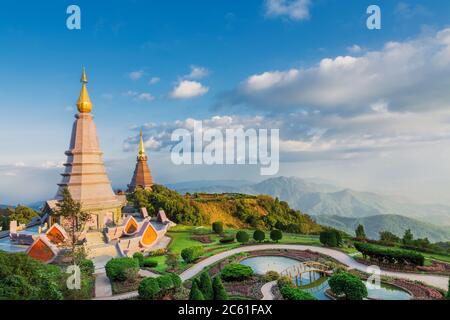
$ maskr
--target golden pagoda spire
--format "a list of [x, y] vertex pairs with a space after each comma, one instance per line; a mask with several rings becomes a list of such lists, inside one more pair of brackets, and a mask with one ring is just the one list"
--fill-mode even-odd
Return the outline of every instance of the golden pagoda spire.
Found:
[[140, 137], [139, 150], [139, 154], [138, 152], [139, 157], [144, 156], [145, 156], [145, 151], [143, 137], [143, 133], [141, 128], [140, 133]]
[[90, 113], [92, 109], [92, 103], [89, 96], [86, 86], [88, 82], [85, 69], [84, 66], [81, 79], [82, 87], [77, 103], [78, 111], [81, 113]]

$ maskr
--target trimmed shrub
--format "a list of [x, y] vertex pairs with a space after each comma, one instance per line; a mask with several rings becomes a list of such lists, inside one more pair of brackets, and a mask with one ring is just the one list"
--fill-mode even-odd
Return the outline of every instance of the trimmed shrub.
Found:
[[277, 280], [277, 284], [280, 289], [285, 286], [292, 287], [293, 285], [293, 280], [287, 276], [282, 276]]
[[281, 287], [280, 292], [284, 299], [289, 300], [317, 300], [316, 298], [309, 293], [301, 290], [301, 289], [293, 287], [288, 286], [285, 286]]
[[364, 283], [361, 279], [354, 275], [344, 272], [339, 272], [341, 273], [336, 273], [330, 278], [328, 282], [333, 293], [339, 296], [344, 294], [347, 300], [362, 300], [368, 296], [368, 292], [366, 287]]
[[139, 271], [139, 264], [138, 260], [131, 258], [114, 258], [107, 262], [105, 267], [106, 273], [109, 279], [113, 281], [123, 281], [132, 279], [136, 278]]
[[93, 261], [92, 261], [88, 259], [84, 259], [79, 262], [79, 265], [81, 272], [86, 274], [87, 275], [92, 275], [95, 271], [95, 267]]
[[189, 300], [205, 300], [203, 295], [198, 286], [197, 281], [193, 281], [189, 297]]
[[276, 229], [270, 232], [270, 236], [271, 240], [278, 242], [278, 241], [282, 239], [283, 236], [281, 231]]
[[133, 258], [137, 260], [138, 260], [140, 268], [141, 267], [145, 266], [144, 265], [144, 256], [141, 252], [137, 252], [133, 254]]
[[170, 289], [174, 288], [174, 284], [171, 276], [169, 275], [164, 275], [157, 278], [158, 283], [161, 290], [166, 291]]
[[279, 273], [275, 271], [269, 271], [263, 276], [263, 280], [266, 282], [270, 282], [278, 280], [280, 277]]
[[254, 273], [251, 267], [239, 264], [228, 264], [222, 269], [221, 274], [221, 278], [225, 281], [241, 281], [250, 278]]
[[224, 301], [229, 299], [228, 295], [219, 276], [215, 276], [217, 277], [214, 277], [212, 285], [213, 289], [214, 296], [214, 300]]
[[244, 231], [238, 231], [236, 234], [236, 240], [240, 243], [247, 243], [249, 240], [249, 235]]
[[150, 258], [145, 258], [143, 261], [142, 266], [144, 267], [151, 268], [155, 268], [158, 264], [158, 262], [154, 260], [153, 260]]
[[258, 242], [261, 242], [265, 240], [265, 232], [264, 232], [260, 230], [255, 230], [253, 234], [253, 239]]
[[206, 272], [202, 272], [198, 280], [198, 282], [199, 288], [203, 295], [206, 301], [207, 300], [212, 300], [214, 297], [213, 289], [211, 279], [208, 273]]
[[368, 257], [382, 263], [385, 262], [393, 264], [397, 263], [402, 264], [411, 264], [420, 266], [424, 266], [425, 259], [423, 255], [419, 253], [413, 251], [400, 249], [386, 248], [371, 244], [355, 242], [354, 245], [357, 250], [362, 253], [364, 258]]
[[186, 248], [181, 251], [181, 255], [183, 259], [186, 263], [190, 263], [193, 262], [201, 256], [204, 252], [204, 251], [203, 247], [199, 246], [195, 247], [192, 247]]
[[142, 299], [147, 300], [151, 300], [155, 299], [158, 295], [160, 293], [161, 289], [159, 285], [159, 281], [155, 278], [144, 278], [146, 279], [142, 280], [140, 284], [138, 289], [139, 297]]
[[329, 230], [322, 231], [320, 234], [320, 242], [324, 245], [330, 247], [338, 247], [342, 245], [342, 238], [341, 233], [337, 230], [331, 229], [327, 229]]
[[220, 243], [224, 244], [233, 243], [235, 241], [235, 237], [233, 236], [230, 236], [222, 238], [218, 241], [220, 241]]
[[169, 275], [172, 279], [173, 285], [175, 289], [177, 289], [181, 288], [182, 284], [182, 281], [179, 275], [175, 273], [169, 273]]
[[222, 234], [224, 230], [223, 223], [224, 222], [219, 221], [212, 223], [212, 229], [214, 233], [218, 234]]

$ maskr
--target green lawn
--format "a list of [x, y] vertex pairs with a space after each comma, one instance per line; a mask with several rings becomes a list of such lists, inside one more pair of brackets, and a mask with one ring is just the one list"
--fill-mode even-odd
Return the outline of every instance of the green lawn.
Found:
[[[173, 253], [180, 254], [183, 249], [194, 246], [203, 246], [207, 252], [204, 256], [211, 256], [220, 252], [229, 250], [240, 246], [240, 244], [236, 242], [227, 244], [222, 244], [218, 241], [222, 238], [220, 236], [212, 233], [210, 227], [196, 227], [181, 225], [177, 225], [166, 234], [173, 239], [168, 249]], [[289, 244], [320, 245], [318, 236], [312, 236], [296, 234], [283, 233], [283, 239], [278, 242], [281, 244]], [[166, 271], [167, 267], [165, 263], [166, 257], [164, 256], [151, 258], [158, 262], [158, 266], [154, 269], [159, 272], [163, 272]], [[208, 235], [212, 241], [211, 243], [205, 244], [191, 238], [194, 234]], [[224, 233], [225, 235], [234, 236], [238, 230], [234, 229], [226, 229]], [[180, 266], [183, 270], [188, 267], [180, 256]], [[249, 233], [250, 241], [253, 241], [253, 230], [244, 230]], [[270, 240], [270, 233], [266, 231], [266, 240]]]

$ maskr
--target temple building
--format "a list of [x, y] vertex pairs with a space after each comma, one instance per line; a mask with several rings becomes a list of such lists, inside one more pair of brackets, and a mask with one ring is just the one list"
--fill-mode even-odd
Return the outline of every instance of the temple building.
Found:
[[119, 196], [114, 193], [103, 162], [103, 154], [100, 148], [96, 130], [96, 126], [91, 113], [93, 105], [88, 94], [87, 85], [88, 81], [84, 67], [81, 80], [82, 86], [77, 103], [78, 112], [75, 116], [70, 143], [69, 150], [65, 152], [67, 159], [62, 177], [57, 194], [54, 200], [47, 201], [44, 209], [49, 215], [49, 225], [56, 223], [60, 223], [59, 219], [51, 214], [55, 208], [58, 201], [62, 199], [62, 189], [67, 187], [73, 199], [82, 204], [82, 210], [91, 214], [91, 218], [88, 224], [88, 228], [100, 230], [107, 226], [112, 225], [120, 219], [122, 207], [126, 204], [126, 200], [124, 196]]
[[136, 166], [134, 172], [131, 182], [128, 186], [128, 192], [135, 192], [136, 188], [140, 188], [152, 191], [153, 181], [150, 170], [148, 164], [148, 158], [145, 152], [142, 130], [141, 129], [140, 136], [139, 149], [138, 153]]

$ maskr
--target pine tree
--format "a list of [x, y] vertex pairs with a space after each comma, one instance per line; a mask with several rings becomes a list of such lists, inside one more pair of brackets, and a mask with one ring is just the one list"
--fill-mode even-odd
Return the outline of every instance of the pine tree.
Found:
[[450, 300], [450, 280], [449, 278], [448, 289], [446, 299], [449, 300]]
[[214, 295], [214, 300], [219, 300], [223, 301], [224, 300], [229, 300], [228, 295], [226, 291], [220, 278], [220, 276], [216, 276], [213, 280], [213, 285], [212, 283]]
[[213, 289], [211, 279], [208, 273], [207, 272], [203, 272], [200, 276], [198, 284], [199, 288], [203, 295], [206, 301], [207, 300], [212, 300], [214, 297]]
[[356, 238], [361, 239], [365, 239], [366, 237], [365, 230], [363, 225], [359, 224], [355, 231], [356, 237]]
[[198, 286], [197, 281], [193, 281], [189, 297], [189, 300], [205, 300], [203, 295]]

